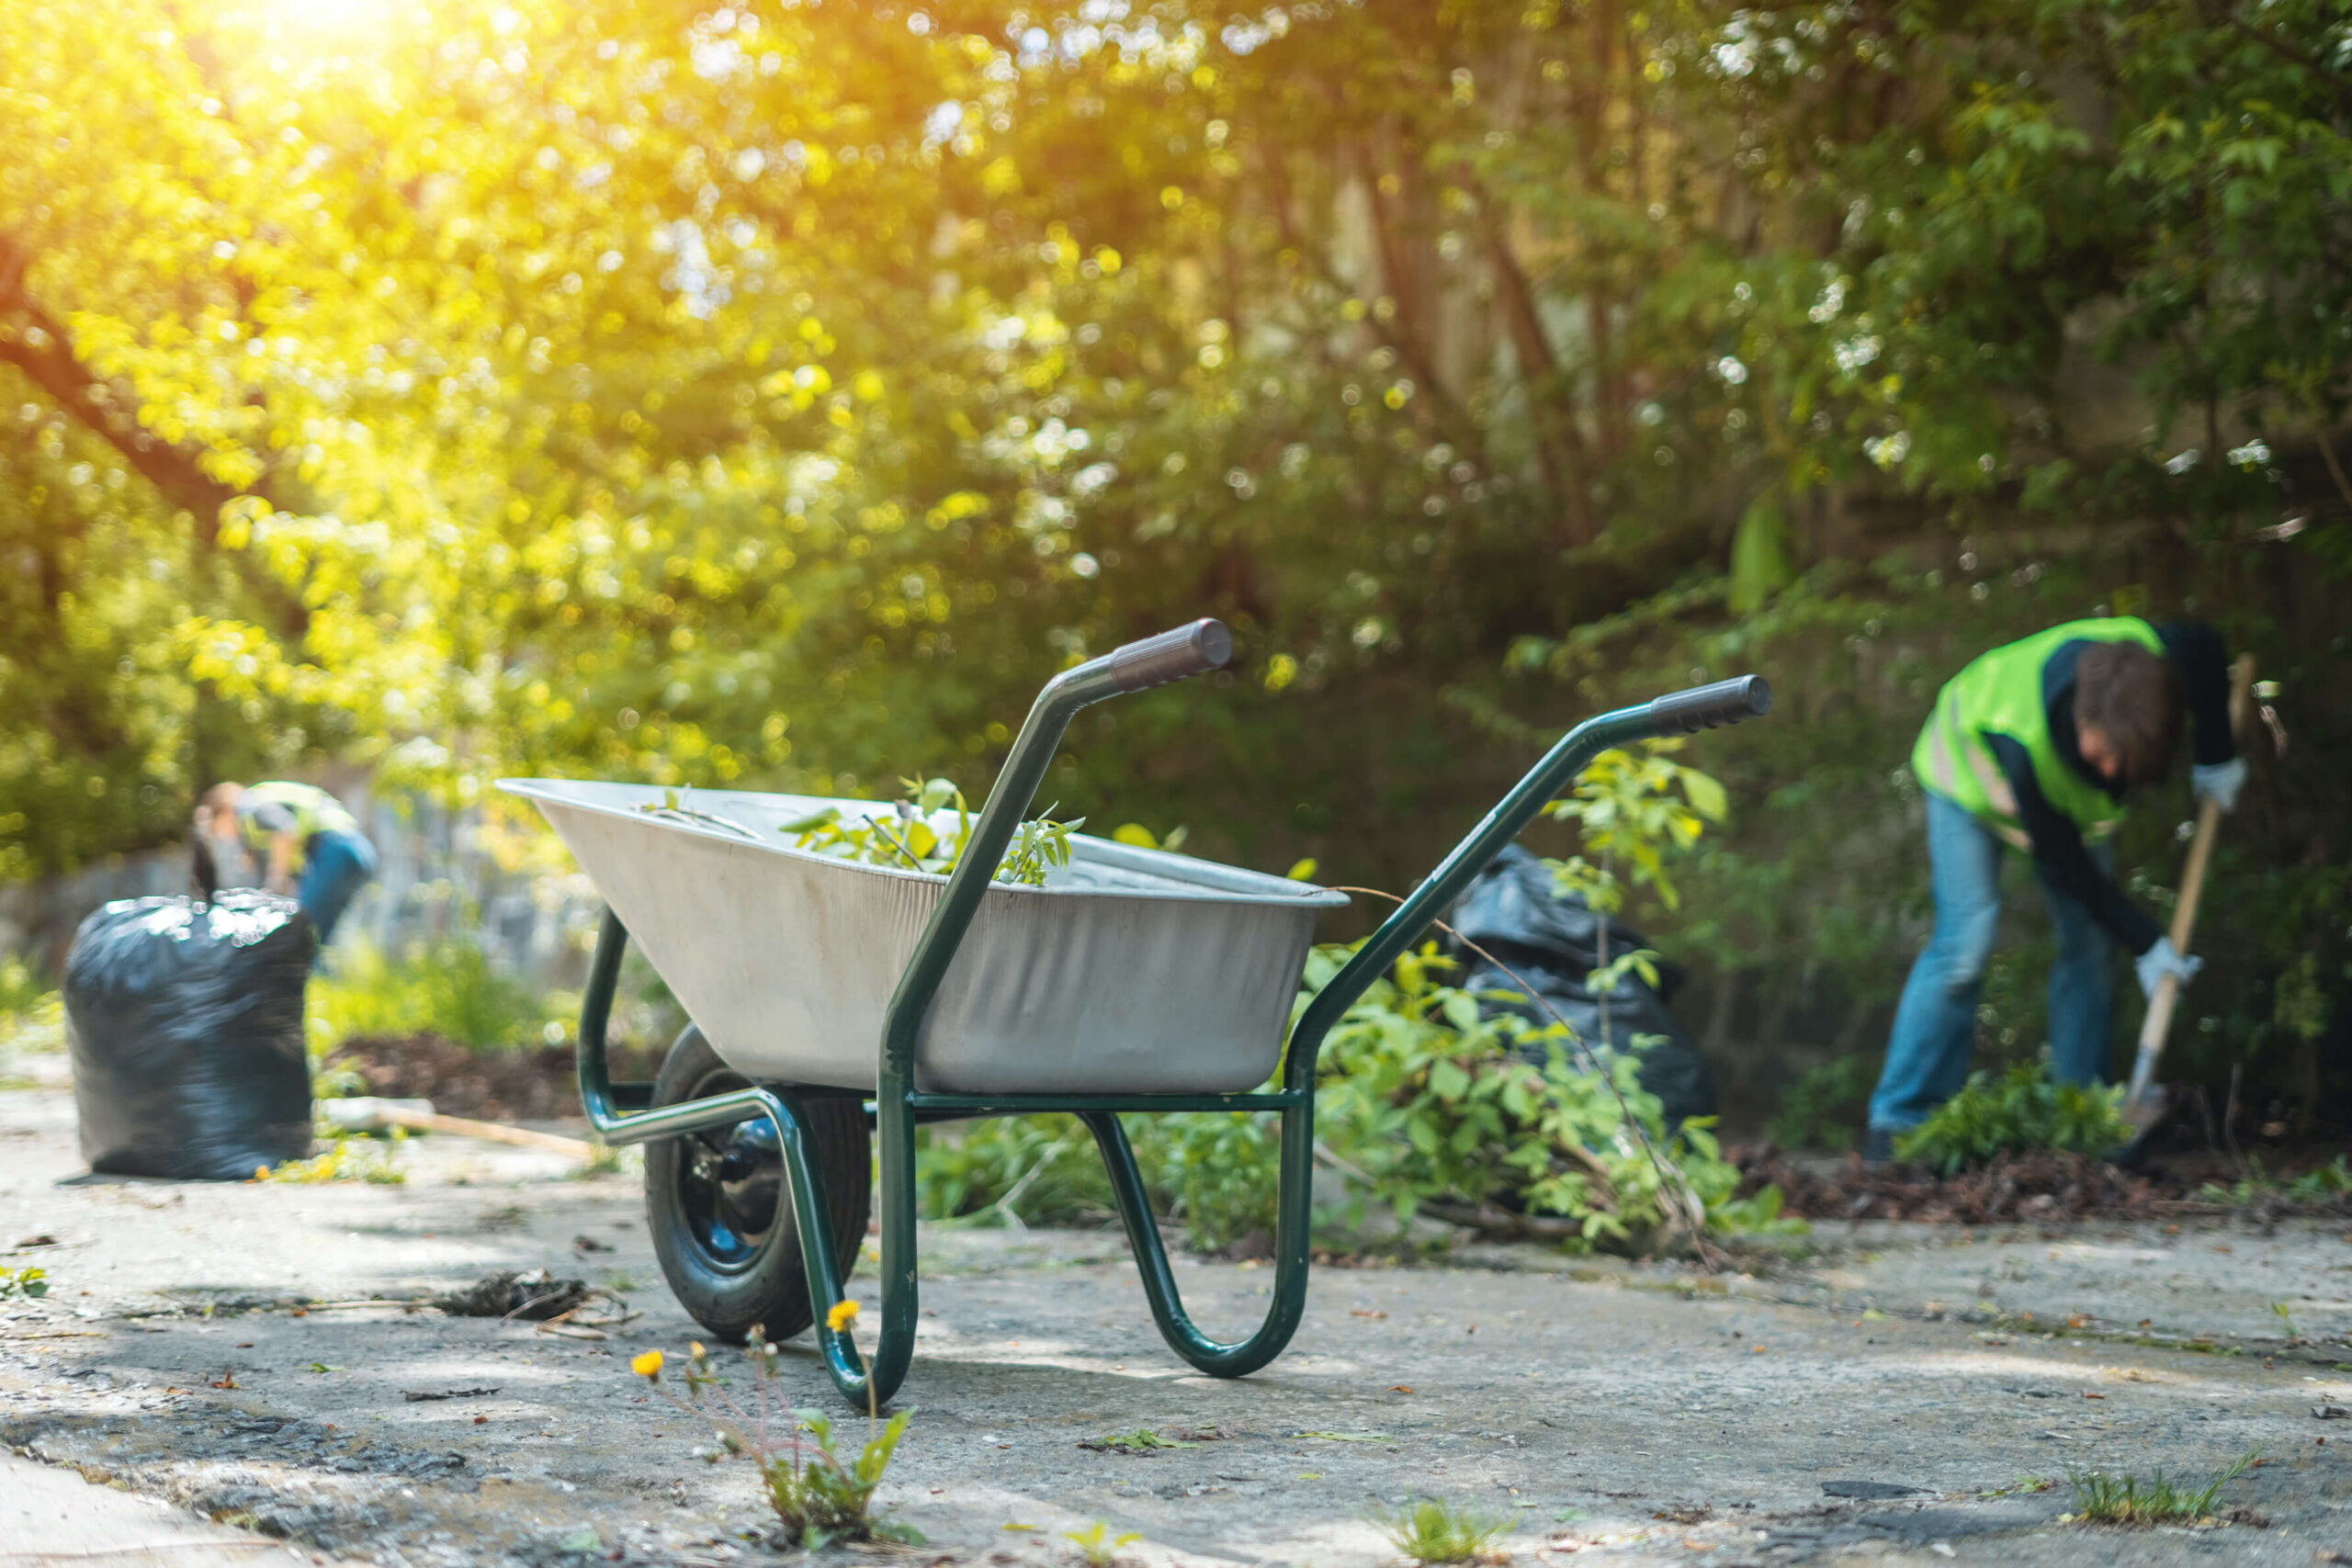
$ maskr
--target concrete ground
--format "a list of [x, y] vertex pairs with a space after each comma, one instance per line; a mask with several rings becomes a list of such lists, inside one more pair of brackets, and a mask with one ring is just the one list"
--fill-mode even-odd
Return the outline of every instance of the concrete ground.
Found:
[[[2314, 1414], [2352, 1405], [2352, 1236], [2286, 1223], [2270, 1234], [2207, 1222], [1984, 1233], [1887, 1225], [1819, 1228], [1794, 1259], [1753, 1253], [1722, 1274], [1464, 1246], [1441, 1267], [1318, 1268], [1305, 1323], [1282, 1360], [1239, 1382], [1194, 1376], [1160, 1345], [1114, 1235], [927, 1230], [922, 1348], [899, 1403], [917, 1411], [882, 1499], [930, 1540], [906, 1560], [1072, 1568], [1080, 1550], [1061, 1534], [1103, 1521], [1131, 1563], [1370, 1565], [1396, 1556], [1370, 1522], [1378, 1510], [1432, 1495], [1513, 1524], [1504, 1548], [1521, 1563], [1871, 1564], [2352, 1562], [2352, 1421]], [[70, 1095], [39, 1087], [0, 1093], [0, 1267], [41, 1266], [55, 1286], [44, 1300], [0, 1299], [0, 1444], [102, 1485], [45, 1474], [39, 1506], [0, 1505], [0, 1564], [312, 1560], [408, 1564], [749, 1563], [772, 1556], [749, 1468], [696, 1461], [712, 1435], [627, 1371], [639, 1350], [681, 1351], [695, 1331], [662, 1286], [629, 1175], [581, 1176], [557, 1156], [440, 1139], [413, 1141], [398, 1156], [405, 1185], [78, 1184]], [[546, 1267], [612, 1288], [642, 1314], [592, 1339], [365, 1299], [423, 1297], [503, 1269]], [[2068, 1523], [2070, 1471], [2201, 1478], [2252, 1450], [2264, 1461], [2222, 1498], [2236, 1522], [2125, 1533]], [[1271, 1269], [1193, 1260], [1178, 1273], [1205, 1327], [1239, 1332], [1263, 1309]], [[781, 1383], [796, 1404], [836, 1405], [805, 1339], [786, 1348]], [[1080, 1444], [1141, 1427], [1195, 1438], [1132, 1455]], [[99, 1504], [139, 1507], [153, 1539], [108, 1536]], [[16, 1465], [0, 1471], [0, 1496], [33, 1495]]]

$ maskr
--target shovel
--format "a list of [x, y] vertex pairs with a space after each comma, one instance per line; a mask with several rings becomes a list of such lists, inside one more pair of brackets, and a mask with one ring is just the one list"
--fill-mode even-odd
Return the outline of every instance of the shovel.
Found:
[[[2162, 976], [2150, 1000], [2139, 1038], [2137, 1056], [2121, 1111], [2136, 1131], [2129, 1148], [2136, 1149], [2161, 1119], [2166, 1101], [2165, 1091], [2152, 1081], [2177, 1003], [2179, 982], [2174, 975]], [[2175, 951], [2188, 954], [2222, 812], [2218, 803], [2202, 802], [2169, 933]], [[2255, 664], [2251, 653], [2244, 653], [2234, 661], [2228, 710], [2233, 737], [2243, 737], [2250, 704]]]

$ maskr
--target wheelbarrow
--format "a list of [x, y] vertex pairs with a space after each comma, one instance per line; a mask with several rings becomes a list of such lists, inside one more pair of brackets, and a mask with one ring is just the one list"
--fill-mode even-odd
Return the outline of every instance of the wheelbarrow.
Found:
[[[1227, 628], [1206, 618], [1064, 671], [1037, 697], [950, 874], [861, 863], [796, 848], [788, 827], [820, 807], [880, 816], [888, 804], [701, 790], [680, 801], [657, 787], [550, 780], [502, 780], [501, 788], [536, 802], [607, 903], [585, 991], [578, 1039], [579, 1082], [588, 1122], [610, 1144], [644, 1144], [649, 1225], [668, 1281], [688, 1312], [717, 1337], [784, 1339], [811, 1326], [831, 1382], [858, 1408], [890, 1399], [910, 1367], [919, 1316], [914, 1132], [929, 1122], [1056, 1111], [1075, 1113], [1095, 1137], [1158, 1328], [1179, 1357], [1210, 1376], [1243, 1377], [1280, 1356], [1301, 1321], [1307, 1286], [1316, 1069], [1323, 1037], [1342, 1014], [1536, 813], [1603, 750], [1767, 714], [1770, 687], [1754, 675], [1702, 686], [1589, 718], [1571, 730], [1458, 844], [1314, 997], [1283, 1039], [1317, 918], [1347, 896], [1297, 882], [1073, 834], [1071, 861], [1036, 887], [993, 880], [1072, 716], [1087, 705], [1219, 669], [1231, 656]], [[1225, 1344], [1204, 1335], [1185, 1312], [1121, 1115], [1262, 1110], [1281, 1115], [1274, 1287], [1263, 1323], [1246, 1338]], [[608, 1075], [606, 1031], [622, 958], [632, 933], [691, 1019], [652, 1083], [615, 1083]], [[870, 1363], [829, 1319], [867, 1231], [872, 1191], [879, 1190], [881, 1282], [878, 1334]]]

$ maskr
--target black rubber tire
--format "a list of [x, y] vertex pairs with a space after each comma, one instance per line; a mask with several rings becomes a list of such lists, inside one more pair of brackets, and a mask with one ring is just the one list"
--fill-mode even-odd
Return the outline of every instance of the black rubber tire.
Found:
[[[648, 1223], [658, 1258], [673, 1292], [691, 1316], [722, 1342], [741, 1343], [756, 1325], [770, 1341], [785, 1340], [808, 1328], [814, 1321], [795, 1222], [770, 1124], [763, 1119], [647, 1144], [644, 1167]], [[846, 1281], [865, 1239], [870, 1213], [871, 1137], [856, 1099], [831, 1097], [800, 1101], [836, 1240], [836, 1262]], [[689, 1024], [673, 1046], [655, 1082], [654, 1105], [662, 1106], [751, 1086], [749, 1080], [727, 1066], [696, 1027]]]

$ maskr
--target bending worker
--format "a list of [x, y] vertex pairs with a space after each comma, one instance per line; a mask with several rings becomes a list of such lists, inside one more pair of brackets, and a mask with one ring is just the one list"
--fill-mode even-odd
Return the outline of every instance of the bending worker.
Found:
[[2194, 716], [2193, 788], [2199, 797], [2233, 809], [2247, 772], [2235, 752], [2228, 715], [2228, 676], [2220, 636], [2200, 622], [2154, 626], [2136, 616], [2068, 622], [1982, 655], [1945, 685], [1913, 751], [1912, 768], [1925, 788], [1934, 916], [1932, 936], [1912, 968], [1898, 1007], [1883, 1074], [1870, 1102], [1865, 1159], [1891, 1159], [1894, 1136], [1917, 1125], [1964, 1083], [1983, 977], [1995, 943], [2004, 845], [2030, 854], [2056, 926], [2057, 950], [2049, 985], [2048, 1028], [2052, 1071], [2061, 1081], [2087, 1085], [2101, 1078], [2108, 1056], [2112, 1000], [2109, 941], [2133, 956], [2141, 988], [2151, 996], [2166, 973], [2187, 983], [2201, 962], [2177, 952], [2155, 920], [2132, 903], [2111, 876], [2108, 835], [2120, 821], [2129, 790], [2159, 783], [2169, 771], [2184, 706]]
[[267, 782], [246, 785], [220, 783], [206, 793], [195, 814], [196, 829], [206, 836], [237, 840], [263, 869], [263, 886], [271, 893], [294, 896], [313, 928], [319, 950], [323, 953], [347, 905], [376, 871], [377, 853], [356, 821], [333, 795], [315, 786], [291, 782]]

